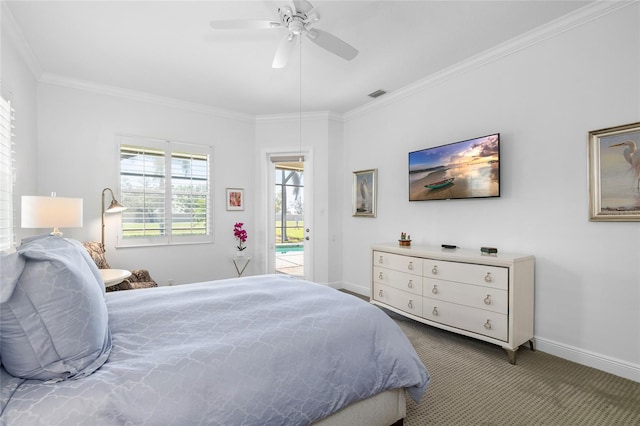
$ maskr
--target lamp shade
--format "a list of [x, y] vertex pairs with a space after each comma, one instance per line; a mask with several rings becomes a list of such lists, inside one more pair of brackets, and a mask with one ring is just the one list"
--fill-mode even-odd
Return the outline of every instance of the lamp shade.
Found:
[[124, 206], [114, 199], [113, 198], [109, 206], [105, 211], [105, 213], [114, 213], [121, 212], [127, 209], [128, 208]]
[[[121, 212], [127, 209], [127, 207], [119, 203], [115, 198], [113, 192], [110, 188], [104, 188], [101, 195], [101, 201], [102, 203], [101, 208], [102, 212], [101, 231], [101, 241], [104, 248], [105, 213], [114, 213]], [[105, 193], [108, 191], [111, 197], [111, 201], [108, 207], [105, 210]]]
[[24, 228], [63, 228], [82, 227], [83, 223], [83, 200], [79, 198], [49, 197], [40, 196], [22, 196], [21, 205], [21, 226]]

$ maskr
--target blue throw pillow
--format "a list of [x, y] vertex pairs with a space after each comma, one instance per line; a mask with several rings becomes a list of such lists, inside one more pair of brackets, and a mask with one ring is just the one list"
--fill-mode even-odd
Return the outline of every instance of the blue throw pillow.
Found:
[[87, 252], [79, 242], [55, 236], [45, 235], [26, 240], [13, 255], [3, 255], [1, 272], [3, 287], [0, 293], [0, 354], [4, 368], [14, 376], [28, 379], [51, 380], [56, 381], [86, 376], [98, 369], [108, 358], [111, 348], [111, 336], [108, 324], [108, 314], [104, 298], [104, 287], [99, 272]]

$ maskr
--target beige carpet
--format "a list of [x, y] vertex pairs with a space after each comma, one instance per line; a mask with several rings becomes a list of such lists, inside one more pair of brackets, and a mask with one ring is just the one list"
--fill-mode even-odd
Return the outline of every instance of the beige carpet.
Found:
[[516, 365], [511, 365], [504, 350], [497, 346], [424, 325], [390, 313], [410, 339], [431, 375], [432, 383], [418, 406], [408, 397], [406, 426], [438, 425], [640, 425], [640, 384], [598, 370], [573, 363], [539, 351], [532, 352], [528, 347], [522, 347], [518, 352]]

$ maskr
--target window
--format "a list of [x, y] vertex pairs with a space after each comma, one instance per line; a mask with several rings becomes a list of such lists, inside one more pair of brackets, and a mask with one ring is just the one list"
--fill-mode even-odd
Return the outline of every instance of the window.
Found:
[[14, 117], [10, 102], [0, 96], [0, 250], [6, 250], [14, 247], [13, 202], [13, 190], [15, 178], [15, 174], [13, 162], [14, 155], [13, 148], [13, 123]]
[[134, 137], [121, 137], [119, 153], [121, 203], [128, 208], [121, 213], [121, 229], [118, 245], [123, 246], [158, 244], [180, 244], [212, 241], [212, 200], [210, 188], [211, 164], [211, 147]]

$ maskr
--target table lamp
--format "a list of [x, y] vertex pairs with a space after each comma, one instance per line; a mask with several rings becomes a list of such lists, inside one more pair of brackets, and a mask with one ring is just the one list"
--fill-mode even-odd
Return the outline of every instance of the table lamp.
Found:
[[73, 198], [57, 197], [54, 192], [50, 197], [42, 196], [21, 196], [21, 226], [24, 228], [53, 228], [51, 235], [63, 236], [59, 228], [65, 228], [82, 227], [83, 223], [83, 202], [82, 198]]

